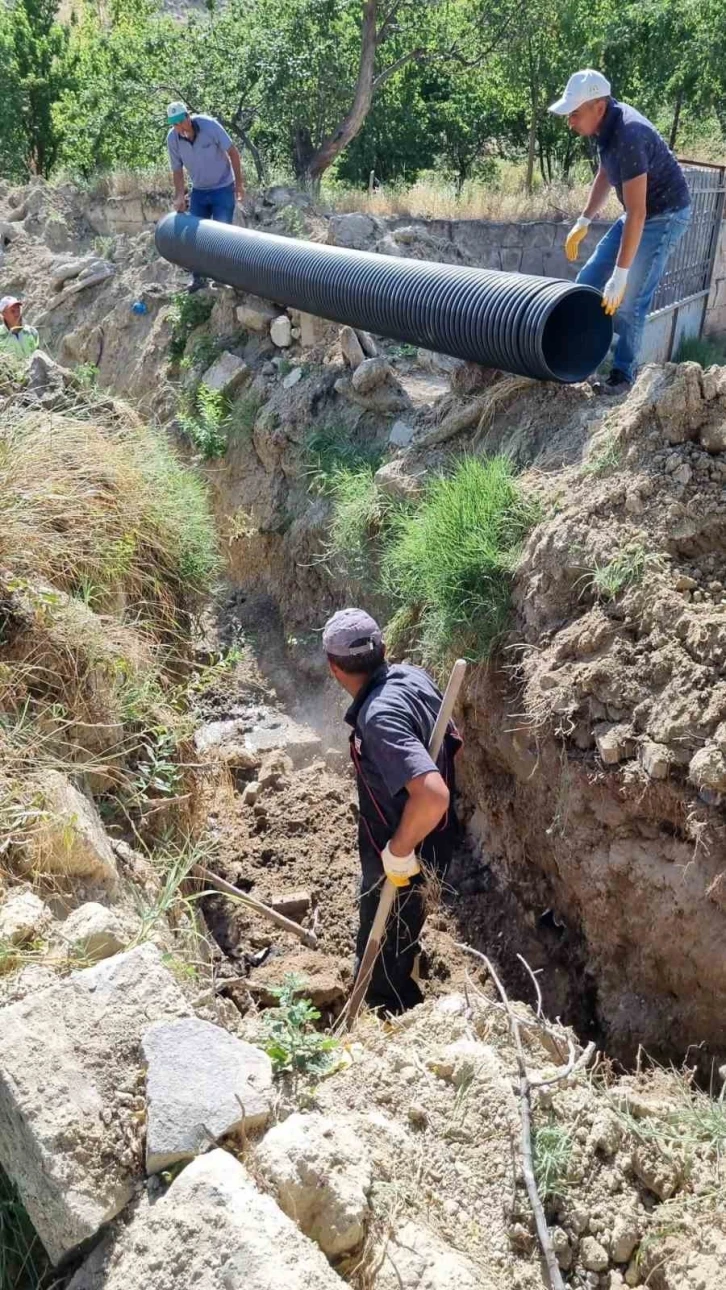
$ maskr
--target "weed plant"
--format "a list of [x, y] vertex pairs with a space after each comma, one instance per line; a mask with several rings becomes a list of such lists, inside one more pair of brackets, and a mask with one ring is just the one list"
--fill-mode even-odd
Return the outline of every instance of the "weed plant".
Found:
[[49, 1283], [51, 1268], [49, 1260], [12, 1183], [5, 1173], [0, 1168], [0, 1287], [4, 1290], [39, 1290]]
[[661, 560], [656, 553], [648, 552], [642, 544], [635, 543], [623, 548], [608, 564], [596, 566], [586, 578], [588, 585], [598, 598], [613, 600], [626, 589], [641, 582], [646, 570], [658, 568]]
[[572, 1151], [572, 1138], [569, 1132], [553, 1118], [548, 1123], [534, 1129], [532, 1137], [534, 1171], [538, 1189], [543, 1202], [557, 1203], [565, 1198], [568, 1188], [568, 1176]]
[[179, 422], [181, 429], [206, 460], [224, 456], [227, 446], [230, 404], [221, 392], [200, 384], [189, 401], [183, 402], [178, 415]]
[[306, 439], [305, 451], [313, 486], [323, 493], [328, 491], [337, 474], [342, 470], [353, 471], [363, 468], [375, 472], [383, 461], [384, 447], [376, 443], [362, 443], [352, 439], [346, 427], [327, 423], [316, 426]]
[[184, 292], [176, 295], [173, 299], [169, 315], [172, 333], [169, 348], [169, 355], [172, 362], [178, 362], [183, 357], [189, 337], [195, 328], [208, 321], [214, 306], [214, 301], [207, 292], [198, 292], [191, 294]]
[[475, 661], [487, 660], [506, 627], [510, 615], [512, 573], [518, 559], [525, 536], [537, 517], [536, 507], [522, 496], [509, 462], [501, 457], [483, 460], [474, 457], [462, 459], [452, 475], [432, 479], [419, 505], [400, 508], [390, 516], [390, 528], [382, 563], [382, 584], [394, 607], [418, 618], [418, 644], [425, 663], [439, 669], [458, 653]]
[[264, 1034], [263, 1045], [272, 1062], [275, 1073], [291, 1072], [295, 1077], [302, 1074], [316, 1076], [326, 1075], [336, 1061], [333, 1054], [338, 1047], [336, 1039], [319, 1032], [315, 1027], [321, 1016], [320, 1012], [303, 994], [306, 984], [305, 979], [297, 974], [287, 973], [281, 986], [269, 991], [278, 1001], [278, 1006], [266, 1012], [263, 1022]]
[[326, 490], [333, 500], [333, 509], [325, 558], [332, 572], [343, 579], [351, 589], [375, 583], [381, 554], [384, 549], [388, 523], [396, 508], [395, 504], [378, 489], [375, 482], [375, 472], [372, 466], [334, 468], [326, 482]]

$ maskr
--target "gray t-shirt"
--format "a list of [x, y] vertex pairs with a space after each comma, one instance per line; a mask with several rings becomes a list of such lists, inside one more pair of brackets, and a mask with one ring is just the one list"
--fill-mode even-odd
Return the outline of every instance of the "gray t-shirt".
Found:
[[172, 172], [186, 168], [195, 189], [209, 190], [231, 185], [234, 181], [234, 174], [228, 154], [233, 141], [218, 121], [211, 116], [201, 115], [192, 115], [191, 120], [195, 128], [195, 136], [193, 140], [186, 139], [174, 129], [169, 130], [167, 144]]

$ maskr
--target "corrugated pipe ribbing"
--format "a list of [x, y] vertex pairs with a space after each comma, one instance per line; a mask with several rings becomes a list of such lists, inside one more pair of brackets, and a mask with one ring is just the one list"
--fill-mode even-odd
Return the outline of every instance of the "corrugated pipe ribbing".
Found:
[[428, 349], [533, 378], [571, 383], [585, 379], [604, 359], [612, 338], [612, 323], [602, 310], [600, 293], [591, 287], [554, 279], [396, 258], [272, 235], [172, 213], [161, 220], [156, 228], [156, 247], [164, 258], [193, 272], [307, 313]]

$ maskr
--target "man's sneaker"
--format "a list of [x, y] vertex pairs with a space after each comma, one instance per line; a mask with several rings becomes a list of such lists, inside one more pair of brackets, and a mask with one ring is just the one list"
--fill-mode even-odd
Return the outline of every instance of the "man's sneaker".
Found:
[[196, 275], [191, 278], [187, 290], [189, 295], [207, 287], [207, 279]]
[[623, 373], [613, 368], [606, 380], [596, 379], [591, 382], [592, 389], [597, 395], [612, 396], [618, 396], [626, 394], [630, 389], [632, 384]]

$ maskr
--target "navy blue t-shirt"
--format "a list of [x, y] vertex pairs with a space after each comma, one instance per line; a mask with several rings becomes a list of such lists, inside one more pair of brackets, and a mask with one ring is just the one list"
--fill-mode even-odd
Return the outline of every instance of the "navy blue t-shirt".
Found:
[[407, 799], [405, 785], [413, 779], [439, 769], [448, 783], [452, 753], [461, 742], [452, 724], [436, 765], [427, 750], [441, 705], [441, 694], [427, 673], [419, 668], [404, 664], [384, 665], [375, 674], [347, 711], [345, 720], [353, 727], [352, 752], [358, 780], [361, 814], [367, 818], [377, 841], [386, 842], [399, 824]]
[[685, 209], [690, 203], [690, 196], [684, 174], [676, 158], [658, 131], [644, 116], [631, 106], [611, 99], [597, 137], [600, 162], [617, 193], [619, 200], [623, 202], [623, 183], [646, 173], [647, 179], [646, 214], [647, 218]]

